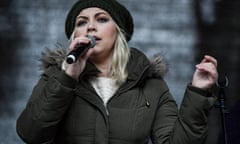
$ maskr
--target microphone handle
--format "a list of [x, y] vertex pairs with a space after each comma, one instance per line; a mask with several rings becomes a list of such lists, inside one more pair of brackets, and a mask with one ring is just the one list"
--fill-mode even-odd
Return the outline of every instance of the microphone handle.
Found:
[[77, 48], [70, 52], [67, 56], [66, 62], [69, 64], [71, 64], [75, 62], [77, 62], [75, 61], [79, 58], [77, 57], [80, 57], [84, 54], [86, 53], [89, 48], [89, 47], [85, 45], [81, 45], [81, 43]]
[[89, 35], [88, 36], [89, 40], [90, 38], [90, 42], [87, 44], [82, 44], [80, 43], [77, 48], [72, 51], [67, 55], [66, 62], [69, 64], [71, 64], [77, 61], [77, 59], [86, 53], [89, 48], [93, 48], [95, 46], [96, 42], [95, 38], [93, 36]]

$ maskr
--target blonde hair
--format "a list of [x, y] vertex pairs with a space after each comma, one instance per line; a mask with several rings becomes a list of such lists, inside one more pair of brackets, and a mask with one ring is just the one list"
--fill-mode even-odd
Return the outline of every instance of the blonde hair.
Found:
[[[130, 54], [130, 49], [126, 40], [125, 33], [117, 24], [115, 24], [118, 33], [113, 47], [112, 59], [109, 68], [109, 74], [112, 78], [116, 80], [117, 84], [122, 84], [126, 79], [128, 74], [127, 69], [127, 64], [129, 60]], [[75, 30], [74, 30], [69, 40], [70, 43], [74, 38], [75, 36]]]
[[120, 27], [116, 25], [116, 26], [118, 33], [114, 46], [112, 57], [112, 61], [110, 65], [109, 75], [113, 77], [113, 78], [117, 80], [117, 83], [121, 83], [125, 82], [126, 78], [128, 74], [127, 69], [127, 64], [129, 60], [130, 54], [130, 49], [126, 40], [126, 38], [124, 34], [124, 31], [119, 28]]

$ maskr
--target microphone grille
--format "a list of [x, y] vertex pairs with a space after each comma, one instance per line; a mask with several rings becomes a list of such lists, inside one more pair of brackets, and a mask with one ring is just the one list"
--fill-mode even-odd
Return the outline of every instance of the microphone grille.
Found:
[[90, 43], [89, 47], [92, 48], [94, 47], [96, 43], [96, 39], [91, 35], [88, 35], [89, 40], [90, 38]]

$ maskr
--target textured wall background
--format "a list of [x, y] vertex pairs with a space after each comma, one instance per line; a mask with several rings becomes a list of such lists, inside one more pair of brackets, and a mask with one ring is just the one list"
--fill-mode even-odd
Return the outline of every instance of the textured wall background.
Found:
[[[232, 75], [231, 80], [236, 82], [240, 79], [236, 72], [239, 72], [239, 35], [240, 37], [238, 15], [236, 10], [239, 3], [237, 0], [229, 2], [222, 0], [203, 0], [201, 1], [189, 0], [118, 0], [128, 7], [135, 19], [135, 33], [129, 45], [141, 49], [150, 57], [158, 53], [163, 53], [166, 60], [169, 65], [169, 72], [166, 78], [173, 95], [180, 105], [186, 85], [190, 82], [195, 64], [198, 63], [203, 54], [208, 53], [213, 55], [219, 58], [221, 64], [227, 64], [227, 68], [221, 65], [221, 69], [225, 74]], [[55, 48], [55, 44], [59, 43], [65, 45], [67, 41], [64, 32], [64, 24], [67, 11], [76, 0], [53, 0], [49, 1], [45, 0], [2, 0], [0, 6], [0, 54], [1, 52], [0, 63], [1, 68], [0, 75], [0, 143], [18, 144], [22, 143], [16, 133], [15, 127], [16, 119], [25, 106], [33, 88], [39, 77], [40, 73], [38, 60], [42, 52], [46, 47]], [[213, 109], [213, 118], [209, 121], [211, 122], [210, 133], [211, 138], [208, 138], [206, 143], [212, 144], [216, 143], [220, 123], [218, 109]], [[231, 97], [230, 106], [239, 98], [236, 94], [237, 90], [236, 86], [232, 86], [228, 93]], [[229, 57], [224, 57], [229, 54]]]

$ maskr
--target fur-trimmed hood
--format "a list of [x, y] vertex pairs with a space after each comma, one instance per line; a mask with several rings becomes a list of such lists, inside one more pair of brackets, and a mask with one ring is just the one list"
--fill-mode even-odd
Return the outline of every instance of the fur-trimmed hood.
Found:
[[[40, 67], [42, 70], [46, 70], [49, 67], [54, 65], [61, 69], [63, 61], [65, 60], [67, 53], [67, 52], [66, 48], [57, 48], [57, 49], [50, 50], [52, 49], [46, 49], [46, 51], [42, 52], [42, 54], [40, 60]], [[137, 55], [138, 59], [140, 57], [145, 57], [142, 59], [149, 61], [149, 70], [148, 77], [162, 77], [166, 74], [167, 70], [167, 66], [164, 60], [163, 61], [163, 56], [159, 54], [157, 55], [156, 55], [149, 60], [147, 58], [146, 59], [144, 54], [138, 50], [134, 48], [131, 48], [132, 51], [135, 51], [131, 53], [138, 53]]]

